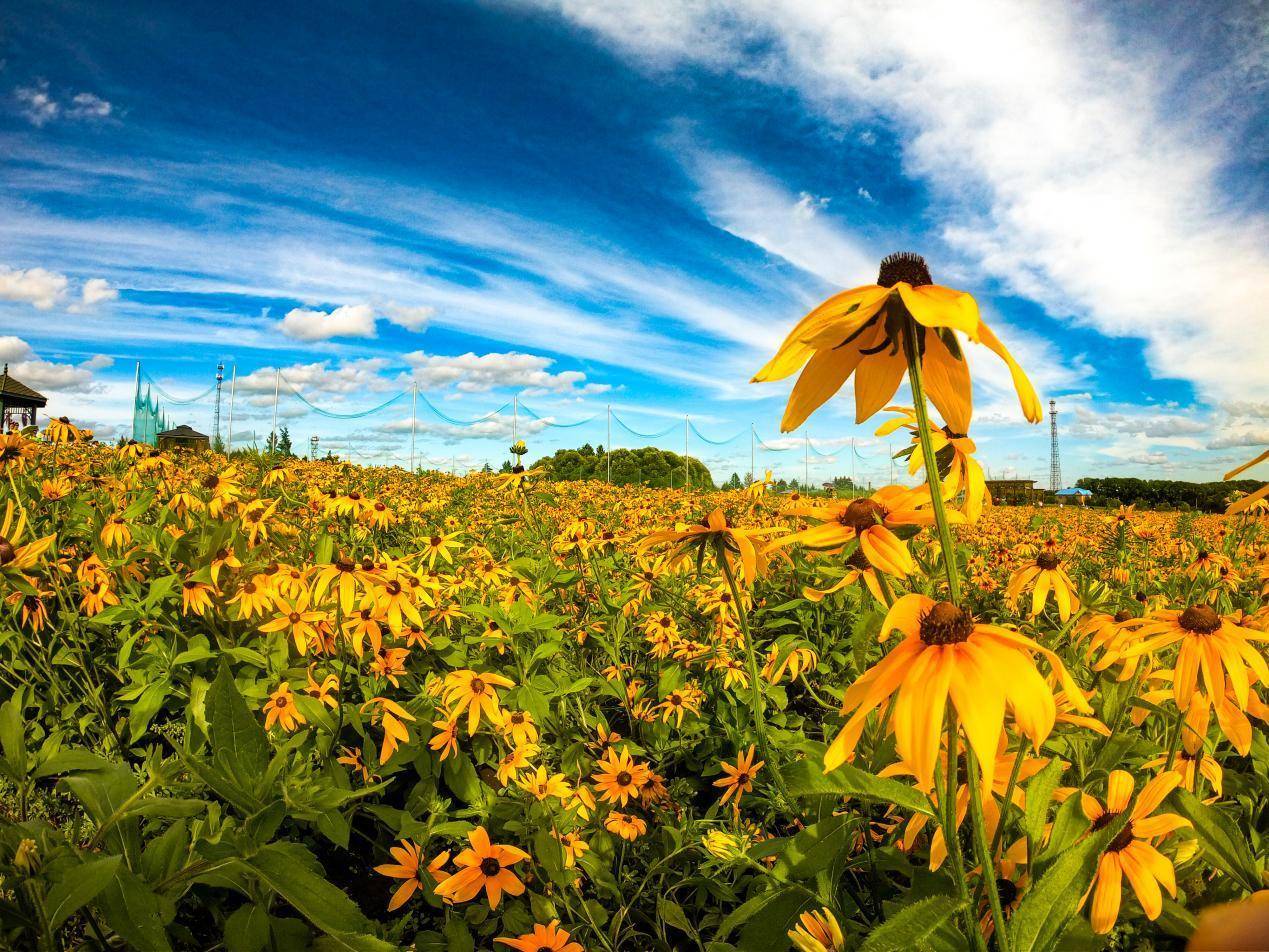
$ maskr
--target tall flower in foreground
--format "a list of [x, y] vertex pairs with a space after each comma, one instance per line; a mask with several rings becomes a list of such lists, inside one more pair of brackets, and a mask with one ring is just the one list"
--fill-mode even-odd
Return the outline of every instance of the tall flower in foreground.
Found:
[[20, 511], [15, 523], [14, 518], [14, 504], [12, 499], [7, 501], [3, 520], [0, 524], [0, 570], [15, 572], [22, 572], [33, 567], [42, 555], [52, 544], [56, 537], [52, 534], [25, 544], [20, 544], [27, 527], [27, 519], [25, 509]]
[[[1162, 911], [1161, 885], [1174, 899], [1176, 895], [1175, 871], [1172, 864], [1150, 841], [1191, 824], [1188, 820], [1174, 814], [1153, 814], [1162, 801], [1182, 780], [1175, 771], [1165, 771], [1146, 783], [1131, 812], [1129, 822], [1112, 842], [1100, 859], [1092, 892], [1090, 919], [1093, 930], [1101, 934], [1109, 933], [1117, 920], [1122, 898], [1122, 880], [1126, 877], [1148, 918], [1154, 921]], [[1084, 796], [1082, 806], [1095, 831], [1101, 829], [1129, 808], [1134, 786], [1132, 775], [1122, 769], [1110, 773], [1105, 806], [1089, 795]]]
[[528, 854], [513, 846], [492, 844], [485, 829], [478, 826], [468, 834], [470, 848], [462, 850], [453, 861], [461, 869], [437, 885], [436, 893], [457, 903], [469, 901], [482, 891], [486, 891], [491, 910], [498, 908], [503, 893], [514, 896], [522, 895], [526, 888], [510, 867], [529, 858]]
[[[818, 520], [819, 525], [780, 538], [773, 543], [773, 549], [798, 543], [811, 548], [838, 548], [855, 539], [870, 564], [890, 575], [905, 576], [916, 569], [905, 543], [891, 530], [903, 526], [930, 526], [934, 521], [928, 487], [907, 488], [895, 485], [882, 487], [870, 497], [837, 501], [825, 506], [806, 506], [791, 510], [792, 514]], [[953, 521], [964, 521], [960, 513], [949, 513]]]
[[906, 370], [904, 335], [913, 335], [929, 397], [953, 431], [967, 433], [972, 411], [971, 381], [956, 331], [994, 351], [1009, 367], [1026, 419], [1038, 423], [1042, 416], [1041, 404], [1024, 372], [979, 315], [977, 303], [971, 295], [934, 284], [925, 261], [919, 255], [900, 253], [882, 259], [877, 283], [841, 292], [816, 307], [794, 327], [770, 362], [755, 375], [753, 383], [784, 379], [806, 365], [791, 393], [780, 428], [786, 433], [798, 427], [855, 374], [856, 423], [863, 422], [891, 401]]
[[568, 931], [559, 928], [558, 918], [545, 925], [535, 924], [532, 932], [523, 934], [517, 938], [496, 938], [495, 942], [504, 944], [521, 952], [584, 952], [583, 946], [579, 943], [572, 941]]
[[1220, 615], [1208, 605], [1195, 605], [1182, 610], [1159, 610], [1138, 621], [1126, 623], [1125, 627], [1133, 626], [1139, 641], [1121, 652], [1123, 657], [1153, 654], [1178, 642], [1182, 643], [1174, 665], [1173, 684], [1174, 697], [1179, 708], [1188, 710], [1201, 673], [1207, 697], [1218, 702], [1225, 697], [1227, 682], [1241, 710], [1247, 708], [1250, 696], [1249, 669], [1255, 680], [1269, 685], [1269, 668], [1262, 652], [1250, 643], [1269, 641], [1269, 633], [1237, 625]]
[[[1269, 481], [1257, 490], [1240, 498], [1230, 505], [1226, 511], [1227, 515], [1234, 515], [1249, 510], [1261, 500], [1269, 498]], [[1269, 459], [1269, 450], [1266, 450], [1257, 457], [1229, 472], [1223, 477], [1226, 481], [1232, 479], [1248, 469]]]
[[996, 746], [1003, 728], [1006, 707], [1010, 708], [1020, 731], [1037, 747], [1048, 737], [1057, 716], [1054, 694], [1035, 666], [1034, 653], [1046, 656], [1075, 707], [1086, 713], [1093, 713], [1057, 655], [1032, 640], [1001, 626], [978, 623], [969, 612], [949, 602], [937, 602], [915, 592], [897, 600], [887, 614], [880, 632], [881, 640], [897, 628], [906, 638], [844, 692], [842, 714], [850, 717], [825, 754], [825, 772], [835, 769], [852, 755], [869, 714], [898, 690], [892, 717], [898, 753], [911, 767], [920, 785], [932, 784], [946, 705], [949, 698], [958, 712], [967, 740], [981, 767], [983, 788], [989, 788], [994, 778]]

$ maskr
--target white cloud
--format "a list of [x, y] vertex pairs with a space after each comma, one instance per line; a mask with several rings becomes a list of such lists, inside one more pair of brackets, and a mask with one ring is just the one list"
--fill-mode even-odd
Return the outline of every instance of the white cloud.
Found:
[[869, 190], [863, 187], [859, 187], [857, 190], [857, 196], [869, 203], [875, 204], [876, 200], [869, 191]]
[[817, 199], [805, 192], [796, 195], [758, 169], [738, 158], [688, 149], [684, 160], [699, 187], [699, 199], [712, 224], [836, 285], [857, 286], [861, 273], [870, 277], [877, 268], [878, 255], [824, 216], [816, 214], [827, 206], [828, 199]]
[[41, 127], [61, 116], [72, 119], [89, 120], [105, 119], [112, 115], [113, 107], [109, 101], [89, 92], [80, 92], [71, 97], [70, 102], [60, 101], [51, 93], [48, 81], [41, 79], [29, 86], [17, 87], [13, 95], [20, 105], [21, 114], [35, 126]]
[[28, 303], [41, 310], [50, 310], [65, 297], [69, 281], [65, 275], [38, 267], [24, 270], [13, 270], [0, 268], [0, 300], [18, 301]]
[[391, 323], [411, 331], [419, 332], [425, 329], [436, 312], [436, 308], [428, 306], [404, 306], [391, 302], [383, 307], [383, 316]]
[[[1220, 190], [1219, 175], [1237, 147], [1166, 100], [1169, 72], [1176, 64], [1175, 51], [1123, 48], [1086, 6], [1001, 0], [842, 3], [832, 0], [649, 0], [634, 7], [618, 0], [540, 0], [655, 69], [691, 62], [797, 90], [811, 109], [833, 125], [850, 126], [882, 116], [899, 130], [904, 171], [931, 184], [936, 220], [949, 247], [1008, 289], [1041, 302], [1051, 314], [1113, 335], [1143, 338], [1153, 374], [1190, 380], [1207, 399], [1269, 392], [1269, 336], [1251, 329], [1269, 282], [1269, 249], [1265, 216], [1240, 206]], [[740, 192], [720, 225], [738, 233], [770, 227], [768, 217], [756, 223]], [[794, 242], [794, 263], [817, 256], [801, 242]], [[836, 266], [857, 280], [861, 268]]]
[[80, 92], [73, 97], [67, 115], [75, 118], [100, 119], [110, 117], [114, 108], [110, 102], [88, 92]]
[[557, 393], [602, 392], [603, 385], [585, 384], [586, 375], [579, 371], [563, 371], [552, 374], [548, 369], [555, 361], [539, 355], [518, 352], [478, 354], [471, 353], [455, 356], [430, 355], [418, 350], [402, 357], [412, 367], [411, 378], [423, 389], [451, 388], [461, 393], [481, 393], [497, 388], [518, 389], [528, 388]]
[[329, 312], [311, 309], [297, 308], [288, 312], [279, 324], [283, 334], [294, 339], [306, 341], [317, 341], [340, 337], [372, 337], [376, 335], [374, 310], [367, 304], [342, 305]]
[[13, 335], [0, 336], [0, 359], [6, 362], [24, 359], [31, 354], [31, 346], [24, 340]]
[[82, 289], [82, 301], [84, 305], [91, 306], [106, 301], [115, 300], [120, 296], [117, 289], [113, 287], [104, 278], [92, 278], [85, 282]]
[[60, 111], [60, 106], [50, 95], [48, 82], [40, 79], [33, 86], [16, 88], [13, 95], [21, 105], [21, 112], [34, 126], [41, 127], [56, 118]]
[[[290, 365], [280, 368], [283, 381], [282, 392], [286, 394], [286, 383], [303, 393], [316, 392], [343, 397], [369, 393], [382, 393], [391, 389], [401, 389], [400, 383], [384, 376], [382, 372], [392, 364], [387, 358], [367, 358], [356, 360], [347, 360], [334, 367], [329, 361]], [[279, 368], [270, 365], [237, 377], [236, 390], [250, 394], [267, 394], [270, 406]]]
[[41, 392], [92, 392], [96, 387], [95, 372], [113, 364], [113, 360], [103, 355], [98, 355], [78, 364], [47, 361], [40, 359], [28, 359], [11, 363], [11, 374], [29, 386]]

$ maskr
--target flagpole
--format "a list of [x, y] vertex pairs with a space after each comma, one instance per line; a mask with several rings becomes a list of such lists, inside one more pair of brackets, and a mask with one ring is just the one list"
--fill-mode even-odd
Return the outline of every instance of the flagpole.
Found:
[[606, 406], [607, 418], [607, 433], [606, 456], [606, 464], [607, 474], [606, 479], [607, 483], [611, 484], [611, 444], [612, 440], [611, 435], [611, 404]]
[[690, 481], [690, 472], [688, 460], [689, 444], [690, 417], [685, 414], [685, 450], [684, 454], [685, 476], [685, 480], [684, 489], [686, 490]]

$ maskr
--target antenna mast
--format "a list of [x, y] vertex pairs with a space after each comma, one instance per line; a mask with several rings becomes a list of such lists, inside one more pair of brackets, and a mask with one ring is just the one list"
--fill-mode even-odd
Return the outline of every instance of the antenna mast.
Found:
[[1060, 461], [1057, 424], [1058, 411], [1054, 400], [1049, 401], [1050, 414], [1051, 448], [1051, 462], [1050, 467], [1049, 488], [1051, 492], [1056, 492], [1063, 488]]
[[223, 362], [218, 362], [216, 370], [216, 396], [213, 429], [213, 446], [219, 446], [221, 442], [220, 437], [221, 403], [221, 399], [223, 383]]

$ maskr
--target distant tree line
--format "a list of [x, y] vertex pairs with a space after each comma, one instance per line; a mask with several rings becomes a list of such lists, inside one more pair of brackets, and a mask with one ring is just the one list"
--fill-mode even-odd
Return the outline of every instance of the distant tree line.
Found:
[[[616, 449], [611, 452], [611, 477], [614, 485], [640, 484], [652, 487], [682, 487], [684, 483], [684, 457], [680, 454], [654, 447], [644, 447], [635, 449]], [[541, 468], [552, 480], [566, 481], [594, 479], [603, 480], [607, 479], [608, 463], [604, 446], [593, 447], [588, 443], [576, 449], [562, 449], [535, 462], [531, 468]], [[687, 460], [687, 475], [693, 487], [714, 489], [715, 484], [709, 469], [697, 459], [689, 456]]]
[[1107, 477], [1103, 478], [1082, 478], [1075, 484], [1079, 488], [1086, 489], [1112, 504], [1134, 504], [1144, 508], [1190, 508], [1208, 512], [1222, 512], [1234, 494], [1252, 492], [1263, 484], [1257, 480], [1241, 480], [1199, 483], [1186, 481]]

